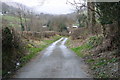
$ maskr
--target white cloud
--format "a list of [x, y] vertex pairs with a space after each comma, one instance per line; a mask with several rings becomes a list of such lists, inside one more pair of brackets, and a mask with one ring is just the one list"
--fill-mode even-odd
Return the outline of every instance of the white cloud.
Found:
[[38, 6], [34, 7], [35, 10], [39, 12], [44, 12], [54, 14], [64, 14], [72, 12], [71, 8], [72, 10], [72, 6], [71, 5], [67, 5], [66, 2], [66, 0], [47, 0], [42, 6]]
[[[32, 8], [34, 10], [38, 12], [48, 13], [53, 14], [63, 14], [73, 12], [72, 9], [73, 7], [69, 4], [70, 5], [66, 4], [66, 2], [67, 0], [3, 0], [1, 1], [12, 2], [16, 2], [21, 3], [27, 6]], [[44, 1], [44, 3], [41, 7], [41, 1], [42, 3]], [[70, 0], [68, 1], [72, 1], [74, 0]]]
[[43, 0], [2, 0], [2, 1], [7, 2], [16, 2], [21, 3], [29, 7], [32, 7], [40, 4], [41, 3], [39, 2]]

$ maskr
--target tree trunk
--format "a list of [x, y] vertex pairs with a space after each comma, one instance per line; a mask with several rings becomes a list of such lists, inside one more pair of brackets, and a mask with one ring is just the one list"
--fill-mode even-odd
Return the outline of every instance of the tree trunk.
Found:
[[[91, 16], [92, 14], [92, 23], [91, 21], [92, 27], [91, 25], [92, 30], [92, 34], [95, 34], [95, 26], [96, 22], [95, 17], [95, 12], [93, 11], [90, 12], [92, 12]], [[91, 6], [93, 10], [95, 10], [95, 3], [94, 2], [90, 3], [93, 4]]]
[[24, 14], [25, 24], [25, 30], [28, 31], [27, 22], [26, 18], [26, 14]]
[[90, 34], [95, 34], [95, 29], [94, 31], [95, 27], [94, 29], [96, 21], [95, 18], [95, 12], [93, 11], [95, 8], [95, 3], [93, 2], [89, 2], [87, 3], [88, 9], [88, 24], [87, 22], [88, 26], [87, 24], [88, 28], [89, 26]]
[[102, 33], [103, 37], [107, 36], [106, 35], [106, 30], [105, 25], [101, 25]]
[[19, 16], [20, 20], [21, 30], [24, 31], [24, 27], [22, 19], [22, 16], [20, 12], [19, 11]]

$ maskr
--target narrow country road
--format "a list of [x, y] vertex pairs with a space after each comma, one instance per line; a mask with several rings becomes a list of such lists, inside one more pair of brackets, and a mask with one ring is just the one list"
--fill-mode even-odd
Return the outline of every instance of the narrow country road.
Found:
[[70, 50], [64, 45], [67, 40], [67, 38], [62, 38], [52, 44], [47, 48], [41, 52], [39, 54], [36, 58], [32, 60], [22, 68], [19, 70], [18, 71], [14, 77], [17, 78], [90, 78], [90, 74], [89, 76], [86, 72], [87, 70], [83, 60], [77, 56], [76, 55], [75, 53]]

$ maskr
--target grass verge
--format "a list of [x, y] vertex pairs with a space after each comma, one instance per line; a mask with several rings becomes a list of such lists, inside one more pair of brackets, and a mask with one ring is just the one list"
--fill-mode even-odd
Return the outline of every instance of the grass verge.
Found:
[[92, 71], [92, 73], [95, 79], [96, 78], [118, 78], [119, 73], [118, 72], [118, 66], [119, 58], [115, 55], [116, 51], [117, 50], [112, 51], [106, 50], [108, 51], [98, 52], [100, 53], [96, 52], [99, 51], [101, 46], [106, 45], [104, 44], [103, 43], [103, 37], [101, 36], [92, 36], [81, 45], [77, 47], [74, 46], [74, 45], [74, 43], [75, 45], [74, 40], [68, 40], [67, 46], [72, 45], [73, 45], [73, 47], [70, 49], [73, 50], [78, 56], [82, 57], [89, 66], [89, 67]]
[[91, 46], [87, 43], [85, 44], [84, 44], [78, 47], [72, 48], [70, 49], [73, 50], [78, 56], [83, 57], [84, 57], [84, 55], [83, 51], [87, 50], [92, 48], [92, 46]]
[[[86, 43], [83, 44], [77, 47], [74, 47], [70, 49], [73, 50], [78, 56], [83, 57], [85, 56], [84, 52], [89, 50], [101, 44], [102, 43], [102, 39], [101, 36], [93, 36], [89, 38]], [[74, 42], [70, 42], [74, 40], [70, 40], [70, 37], [66, 45], [68, 46], [72, 44], [70, 43], [73, 43], [72, 46], [73, 44], [74, 46]], [[78, 43], [77, 42], [77, 44], [78, 44]]]

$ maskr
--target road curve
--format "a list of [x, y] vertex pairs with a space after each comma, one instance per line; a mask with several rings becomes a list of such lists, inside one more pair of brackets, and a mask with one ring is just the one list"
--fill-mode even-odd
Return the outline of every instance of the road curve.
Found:
[[16, 76], [15, 74], [14, 78], [90, 78], [90, 75], [86, 73], [87, 70], [83, 60], [77, 56], [76, 55], [75, 53], [70, 50], [65, 46], [65, 42], [67, 41], [67, 38], [62, 38], [56, 41], [47, 48], [41, 52], [39, 54], [36, 58], [32, 60], [22, 68], [21, 69], [17, 71]]

